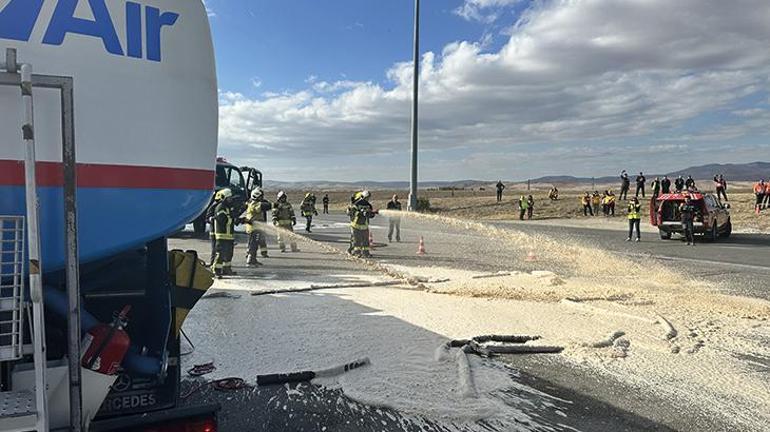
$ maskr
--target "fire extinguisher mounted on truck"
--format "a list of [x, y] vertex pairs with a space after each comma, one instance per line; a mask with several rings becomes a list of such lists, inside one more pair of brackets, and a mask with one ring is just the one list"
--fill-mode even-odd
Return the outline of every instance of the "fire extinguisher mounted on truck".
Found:
[[9, 0], [0, 9], [0, 129], [0, 303], [0, 313], [8, 319], [10, 334], [0, 337], [1, 395], [5, 401], [24, 408], [12, 412], [0, 410], [0, 432], [15, 430], [46, 431], [54, 429], [105, 431], [167, 430], [216, 431], [218, 406], [178, 406], [180, 375], [180, 329], [188, 312], [213, 282], [212, 274], [194, 253], [168, 250], [166, 237], [201, 214], [210, 201], [216, 174], [218, 111], [216, 72], [208, 17], [202, 1], [146, 0], [119, 1]]

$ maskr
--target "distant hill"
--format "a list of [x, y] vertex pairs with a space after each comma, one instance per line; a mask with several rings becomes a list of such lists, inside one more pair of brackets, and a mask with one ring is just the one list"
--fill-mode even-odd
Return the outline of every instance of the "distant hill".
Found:
[[[710, 179], [716, 174], [723, 174], [729, 182], [736, 181], [752, 181], [762, 178], [770, 178], [770, 162], [753, 162], [742, 164], [713, 164], [691, 167], [673, 172], [658, 174], [645, 174], [648, 179], [665, 175], [671, 177], [692, 175], [696, 180], [705, 180]], [[373, 190], [404, 190], [409, 188], [409, 182], [401, 181], [361, 181], [351, 182], [317, 181], [286, 182], [266, 180], [265, 187], [272, 189], [301, 190], [350, 190], [362, 188]], [[618, 181], [618, 176], [606, 176], [593, 179], [585, 177], [565, 176], [544, 176], [531, 180], [532, 183], [549, 184], [587, 184], [593, 181], [599, 184]], [[497, 180], [459, 180], [457, 181], [428, 181], [420, 182], [420, 188], [466, 188], [493, 187]], [[527, 179], [518, 181], [503, 180], [507, 183], [524, 183]], [[630, 172], [633, 181], [636, 173]]]

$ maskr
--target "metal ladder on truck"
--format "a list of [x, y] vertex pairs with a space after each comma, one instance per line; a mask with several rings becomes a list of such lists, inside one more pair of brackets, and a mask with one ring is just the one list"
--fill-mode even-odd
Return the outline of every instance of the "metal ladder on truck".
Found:
[[[20, 88], [23, 105], [23, 118], [20, 130], [25, 151], [24, 168], [25, 215], [0, 216], [0, 366], [7, 385], [0, 389], [0, 432], [32, 431], [49, 432], [48, 386], [47, 381], [48, 367], [46, 353], [41, 248], [38, 214], [39, 203], [35, 172], [36, 168], [33, 87], [59, 90], [61, 101], [62, 149], [65, 252], [65, 275], [69, 306], [67, 324], [68, 359], [80, 359], [80, 307], [76, 199], [76, 159], [75, 155], [73, 78], [69, 77], [33, 74], [32, 65], [17, 62], [16, 49], [8, 48], [0, 65], [0, 85]], [[56, 402], [69, 404], [70, 431], [79, 432], [83, 429], [82, 413], [81, 370], [80, 361], [69, 361], [69, 400]], [[7, 381], [12, 366], [31, 354], [33, 359], [34, 390], [13, 391]], [[26, 343], [24, 335], [25, 323], [29, 326], [31, 344]], [[28, 280], [29, 290], [24, 289]]]
[[32, 66], [27, 64], [17, 65], [14, 51], [9, 50], [6, 55], [6, 75], [15, 74], [20, 85], [24, 111], [21, 133], [25, 148], [24, 174], [25, 184], [26, 216], [0, 216], [0, 362], [6, 363], [19, 361], [25, 355], [24, 342], [24, 312], [29, 310], [25, 295], [25, 281], [29, 279], [29, 296], [31, 304], [31, 316], [27, 317], [31, 327], [32, 350], [35, 373], [35, 391], [16, 391], [4, 389], [0, 394], [0, 431], [48, 431], [45, 334], [38, 212], [38, 201], [35, 170], [34, 114], [32, 91]]

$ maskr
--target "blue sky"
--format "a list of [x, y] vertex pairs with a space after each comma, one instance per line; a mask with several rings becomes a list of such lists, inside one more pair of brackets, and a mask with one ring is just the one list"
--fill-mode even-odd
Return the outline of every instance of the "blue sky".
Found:
[[[206, 3], [214, 13], [211, 22], [215, 42], [220, 88], [250, 94], [257, 94], [268, 91], [298, 90], [305, 87], [307, 79], [312, 76], [325, 81], [348, 80], [386, 82], [385, 71], [395, 62], [410, 59], [412, 50], [412, 38], [413, 0], [336, 0], [332, 1], [304, 0], [279, 1], [273, 0], [210, 0]], [[425, 1], [422, 10], [422, 37], [421, 45], [423, 50], [440, 51], [445, 44], [456, 40], [481, 40], [489, 26], [465, 20], [453, 13], [463, 2], [456, 0]], [[259, 89], [252, 87], [254, 78], [262, 83]]]
[[[421, 178], [426, 180], [477, 179], [521, 179], [563, 174], [598, 176], [614, 174], [621, 170], [659, 172], [700, 164], [768, 160], [770, 49], [770, 29], [763, 17], [770, 16], [770, 1], [738, 0], [741, 5], [715, 0], [642, 0], [624, 3], [611, 0], [422, 0]], [[220, 93], [220, 153], [236, 161], [261, 167], [269, 178], [284, 180], [405, 180], [408, 176], [413, 1], [409, 0], [206, 0], [215, 41]]]

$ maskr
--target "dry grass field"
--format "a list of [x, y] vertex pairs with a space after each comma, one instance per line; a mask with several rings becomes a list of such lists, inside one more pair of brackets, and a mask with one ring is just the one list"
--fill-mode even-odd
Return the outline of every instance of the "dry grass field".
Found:
[[[583, 216], [580, 198], [586, 191], [585, 185], [559, 185], [560, 197], [557, 201], [548, 200], [548, 192], [551, 185], [533, 184], [529, 193], [525, 184], [511, 184], [506, 188], [501, 204], [496, 202], [494, 187], [483, 190], [420, 190], [420, 196], [430, 200], [431, 212], [469, 220], [514, 220], [518, 218], [518, 200], [521, 195], [532, 194], [536, 201], [534, 219], [543, 220], [552, 220], [557, 224], [559, 219], [584, 220], [587, 224], [592, 218]], [[728, 191], [734, 228], [740, 232], [770, 232], [770, 209], [759, 215], [755, 215], [753, 210], [754, 196], [751, 191], [751, 183], [734, 183]], [[372, 190], [374, 208], [385, 208], [387, 202], [394, 193], [398, 194], [405, 207], [408, 194], [407, 190]], [[350, 202], [351, 191], [328, 191], [331, 202], [330, 206], [333, 211], [343, 211]], [[625, 217], [626, 203], [618, 200], [615, 219], [621, 221]], [[597, 184], [596, 188], [600, 193], [611, 188], [618, 195], [617, 185]], [[300, 190], [293, 193], [289, 192], [292, 202], [301, 200]], [[320, 211], [320, 201], [325, 191], [314, 191], [318, 197]], [[648, 213], [648, 205], [642, 205], [645, 218]], [[701, 188], [705, 192], [714, 192], [706, 188]], [[711, 184], [701, 180], [700, 184]], [[592, 219], [604, 218], [600, 216]]]

